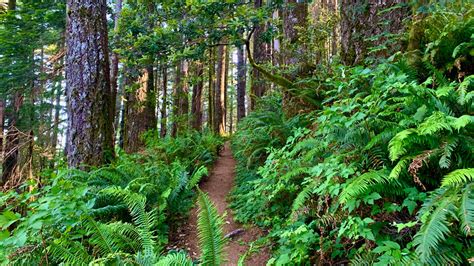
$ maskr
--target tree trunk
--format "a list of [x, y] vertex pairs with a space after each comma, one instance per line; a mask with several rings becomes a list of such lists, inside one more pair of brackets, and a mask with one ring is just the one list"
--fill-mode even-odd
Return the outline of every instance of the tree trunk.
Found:
[[[60, 120], [61, 102], [60, 103], [62, 93], [61, 88], [62, 87], [58, 85], [55, 97], [54, 108], [54, 114], [52, 131], [51, 138], [51, 152], [53, 156], [55, 156], [58, 143], [59, 127]], [[50, 162], [50, 168], [54, 168], [55, 161], [54, 158]]]
[[[253, 37], [253, 57], [256, 63], [260, 65], [265, 63], [269, 61], [270, 59], [269, 53], [267, 45], [263, 39], [263, 35], [265, 32], [265, 24], [260, 25], [256, 26]], [[256, 100], [262, 97], [265, 93], [267, 89], [268, 85], [265, 81], [264, 75], [257, 69], [253, 68], [252, 70], [251, 89], [251, 101], [250, 105], [251, 110], [254, 110], [256, 105]], [[255, 0], [254, 5], [255, 8], [261, 8], [263, 5], [263, 0]]]
[[4, 129], [5, 107], [5, 101], [2, 99], [0, 99], [0, 164], [3, 164], [3, 160], [4, 144]]
[[217, 78], [217, 85], [215, 88], [215, 95], [214, 93], [215, 105], [214, 128], [214, 132], [222, 134], [226, 133], [226, 95], [227, 83], [226, 85], [227, 77], [227, 65], [226, 61], [227, 55], [227, 48], [224, 44], [218, 47], [217, 68], [217, 73], [216, 71]]
[[16, 0], [8, 0], [8, 10], [12, 11], [15, 10], [16, 10]]
[[192, 125], [193, 129], [200, 131], [201, 131], [202, 127], [202, 93], [204, 84], [203, 75], [203, 66], [202, 62], [197, 62], [196, 65], [196, 75], [198, 79], [197, 83], [193, 86], [192, 101]]
[[[16, 171], [18, 162], [19, 148], [19, 136], [20, 132], [17, 128], [17, 122], [20, 108], [23, 103], [23, 96], [19, 92], [15, 92], [10, 102], [11, 107], [10, 113], [6, 115], [6, 117], [9, 123], [8, 128], [6, 135], [4, 147], [4, 152], [2, 164], [2, 177], [0, 180], [0, 186], [4, 186], [14, 175]], [[12, 11], [16, 10], [16, 0], [8, 0], [8, 10]], [[3, 132], [3, 126], [2, 128], [2, 134]], [[4, 124], [4, 121], [1, 122]], [[3, 142], [2, 145], [3, 148]]]
[[[215, 105], [214, 91], [215, 89], [215, 82], [214, 77], [215, 73], [214, 48], [210, 48], [209, 53], [209, 64], [208, 68], [209, 73], [208, 95], [208, 128], [214, 130]], [[216, 131], [213, 132], [217, 133]]]
[[180, 99], [179, 104], [179, 114], [181, 118], [182, 122], [182, 123], [179, 124], [179, 128], [178, 131], [183, 130], [184, 130], [188, 127], [189, 123], [189, 113], [190, 109], [189, 102], [189, 87], [188, 82], [189, 70], [189, 66], [188, 61], [184, 61], [181, 66], [182, 66], [181, 72], [182, 76], [180, 84], [179, 83], [181, 93], [179, 99]]
[[284, 53], [283, 58], [284, 62], [283, 63], [289, 66], [294, 65], [298, 65], [304, 63], [304, 56], [306, 52], [305, 50], [304, 44], [300, 42], [300, 35], [299, 28], [304, 30], [307, 26], [308, 6], [306, 1], [290, 0], [286, 0], [285, 7], [282, 11], [283, 28], [283, 32], [285, 41], [285, 46], [287, 46], [283, 48]]
[[167, 93], [168, 75], [168, 68], [166, 63], [164, 63], [162, 69], [162, 104], [161, 108], [160, 135], [163, 139], [166, 135], [167, 133], [167, 108], [168, 106], [167, 99], [168, 91]]
[[13, 96], [11, 103], [12, 109], [9, 114], [7, 118], [9, 123], [5, 146], [4, 157], [2, 169], [3, 169], [2, 178], [0, 181], [0, 186], [4, 186], [8, 182], [18, 173], [18, 164], [20, 144], [20, 136], [21, 132], [18, 130], [17, 125], [18, 122], [20, 109], [23, 104], [23, 96], [20, 92], [16, 92]]
[[124, 150], [128, 153], [138, 152], [144, 145], [143, 134], [150, 130], [156, 129], [157, 123], [155, 110], [156, 104], [156, 98], [154, 84], [154, 73], [153, 66], [149, 65], [143, 70], [140, 77], [139, 76], [138, 88], [128, 94], [126, 105], [124, 140]]
[[[341, 18], [341, 58], [344, 64], [349, 65], [353, 65], [362, 62], [367, 56], [370, 46], [375, 46], [383, 44], [386, 40], [384, 36], [375, 41], [370, 41], [369, 38], [374, 36], [399, 33], [404, 30], [404, 25], [403, 21], [409, 12], [407, 8], [398, 8], [382, 13], [380, 11], [389, 9], [405, 0], [394, 0], [378, 1], [374, 0], [362, 1], [342, 0], [340, 8]], [[388, 45], [387, 49], [379, 51], [375, 56], [386, 56], [392, 52], [401, 49], [400, 43], [397, 43]], [[390, 24], [381, 23], [389, 20]]]
[[175, 81], [173, 85], [173, 121], [172, 125], [171, 134], [172, 137], [176, 137], [178, 132], [178, 128], [180, 112], [180, 106], [179, 106], [181, 102], [180, 97], [182, 93], [181, 90], [181, 77], [182, 63], [180, 60], [176, 65], [175, 70], [176, 68], [175, 77]]
[[86, 168], [90, 166], [98, 165], [108, 162], [114, 157], [113, 142], [113, 123], [110, 106], [113, 100], [111, 95], [107, 23], [106, 16], [108, 3], [104, 0], [67, 0], [67, 32], [66, 41], [68, 49], [66, 55], [66, 77], [68, 121], [67, 144], [66, 150], [68, 165], [72, 167]]
[[243, 46], [238, 46], [237, 55], [238, 62], [237, 63], [237, 117], [238, 121], [240, 121], [244, 118], [246, 114], [245, 107], [246, 81], [246, 69], [245, 50]]
[[[116, 52], [112, 52], [111, 59], [111, 82], [112, 102], [110, 116], [111, 114], [111, 120], [114, 121], [114, 133], [113, 135], [115, 139], [117, 129], [118, 121], [119, 116], [117, 110], [119, 110], [120, 104], [121, 102], [118, 93], [119, 88], [118, 87], [119, 65], [119, 56]], [[119, 21], [122, 9], [122, 0], [116, 0], [115, 6], [114, 23], [114, 31], [116, 32], [118, 31]]]

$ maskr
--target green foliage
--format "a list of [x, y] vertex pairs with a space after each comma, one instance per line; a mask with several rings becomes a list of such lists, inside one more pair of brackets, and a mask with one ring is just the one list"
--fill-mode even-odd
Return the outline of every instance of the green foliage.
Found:
[[[469, 41], [473, 32], [471, 11], [446, 13], [449, 24], [432, 26], [442, 33], [425, 36], [429, 44], [423, 60], [425, 68], [411, 66], [409, 55], [400, 53], [381, 61], [377, 65], [348, 67], [333, 65], [329, 70], [315, 73], [311, 80], [324, 88], [322, 109], [292, 118], [263, 120], [263, 116], [279, 117], [279, 109], [268, 114], [264, 111], [273, 108], [268, 99], [263, 101], [261, 108], [246, 118], [233, 138], [233, 149], [238, 162], [236, 187], [232, 196], [232, 205], [239, 221], [255, 223], [270, 228], [269, 240], [276, 244], [270, 265], [345, 263], [349, 260], [356, 264], [373, 265], [433, 265], [466, 264], [472, 259], [473, 194], [474, 137], [472, 64], [467, 64]], [[437, 19], [445, 10], [435, 6], [426, 21]], [[310, 118], [312, 125], [289, 122], [303, 117]], [[467, 72], [460, 75], [459, 66]]]
[[[172, 222], [177, 216], [188, 212], [193, 204], [194, 194], [192, 189], [207, 172], [207, 165], [212, 163], [222, 142], [218, 137], [204, 134], [191, 133], [179, 139], [148, 139], [149, 143], [148, 149], [141, 154], [129, 155], [122, 154], [113, 164], [87, 172], [71, 169], [61, 169], [50, 176], [48, 181], [44, 187], [21, 193], [13, 191], [0, 195], [0, 204], [6, 207], [0, 216], [0, 224], [1, 234], [0, 245], [2, 252], [1, 262], [15, 265], [40, 261], [47, 256], [50, 264], [80, 265], [85, 264], [123, 264], [144, 265], [176, 263], [182, 265], [185, 260], [190, 266], [191, 262], [181, 253], [173, 253], [163, 257], [159, 255], [167, 241], [167, 223]], [[163, 154], [163, 149], [168, 149], [169, 153]], [[26, 189], [30, 184], [25, 184]]]
[[201, 258], [201, 263], [204, 265], [218, 266], [223, 264], [224, 248], [226, 241], [223, 234], [223, 228], [224, 220], [218, 213], [216, 208], [207, 195], [202, 192], [203, 191], [198, 190], [199, 193], [198, 198], [199, 211], [198, 218], [198, 233], [200, 248], [202, 253]]

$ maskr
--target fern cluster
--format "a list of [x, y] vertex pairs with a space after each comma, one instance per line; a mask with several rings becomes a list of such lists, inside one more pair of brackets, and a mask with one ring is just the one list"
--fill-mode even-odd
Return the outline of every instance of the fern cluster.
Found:
[[[421, 66], [413, 63], [409, 54], [398, 53], [376, 65], [348, 67], [335, 65], [326, 73], [319, 73], [314, 77], [325, 90], [322, 106], [315, 106], [313, 113], [290, 118], [264, 120], [270, 107], [263, 106], [244, 121], [233, 141], [234, 154], [238, 159], [238, 182], [232, 197], [237, 219], [271, 228], [270, 239], [277, 244], [270, 264], [314, 264], [358, 262], [364, 261], [379, 265], [433, 265], [466, 264], [474, 257], [473, 249], [474, 203], [473, 199], [474, 135], [474, 73], [464, 60], [472, 57], [468, 49], [474, 32], [472, 12], [462, 7], [461, 12], [442, 14], [434, 11], [426, 20], [444, 19], [451, 21], [443, 25], [436, 23], [426, 33], [427, 48], [420, 60]], [[312, 119], [312, 126], [291, 123], [303, 117]], [[252, 126], [258, 126], [265, 134], [252, 132]], [[435, 27], [441, 34], [431, 34]], [[301, 243], [312, 243], [310, 249]], [[272, 115], [277, 116], [282, 111], [275, 111]]]
[[[23, 193], [11, 192], [1, 196], [1, 205], [5, 207], [0, 216], [1, 235], [0, 240], [0, 262], [12, 264], [50, 264], [83, 265], [87, 264], [118, 265], [193, 265], [187, 255], [180, 252], [167, 255], [161, 254], [168, 240], [168, 224], [189, 211], [194, 201], [194, 188], [203, 176], [207, 175], [207, 166], [213, 162], [222, 143], [221, 139], [209, 133], [190, 133], [179, 138], [158, 139], [152, 136], [148, 136], [148, 149], [143, 153], [131, 155], [121, 154], [115, 162], [110, 165], [86, 172], [73, 169], [62, 169], [52, 175], [48, 184], [40, 189]], [[216, 212], [206, 214], [211, 219], [218, 219]], [[210, 229], [218, 232], [214, 237], [219, 237], [219, 224]], [[210, 232], [200, 225], [200, 229], [206, 237]], [[211, 211], [213, 206], [206, 206]]]

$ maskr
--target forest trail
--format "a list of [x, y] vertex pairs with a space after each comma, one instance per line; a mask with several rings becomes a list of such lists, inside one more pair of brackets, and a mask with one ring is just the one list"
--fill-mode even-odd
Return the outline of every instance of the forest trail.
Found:
[[[232, 266], [237, 265], [240, 257], [248, 250], [250, 243], [256, 240], [264, 234], [259, 228], [253, 227], [246, 227], [234, 221], [232, 212], [228, 205], [227, 196], [233, 187], [235, 174], [235, 169], [236, 163], [232, 156], [229, 143], [226, 143], [210, 175], [201, 182], [200, 189], [207, 193], [216, 206], [218, 211], [221, 215], [225, 212], [224, 234], [241, 232], [230, 238], [226, 246], [226, 265]], [[174, 240], [175, 248], [186, 249], [194, 260], [200, 256], [199, 251], [197, 231], [197, 217], [198, 209], [196, 206], [191, 212], [187, 224], [179, 227]], [[258, 266], [265, 265], [269, 258], [269, 251], [267, 247], [255, 254], [250, 254], [245, 261], [245, 265]]]

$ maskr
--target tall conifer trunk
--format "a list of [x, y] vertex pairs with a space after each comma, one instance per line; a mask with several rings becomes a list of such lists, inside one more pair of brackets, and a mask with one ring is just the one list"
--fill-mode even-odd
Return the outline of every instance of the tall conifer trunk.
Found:
[[243, 45], [237, 47], [237, 61], [238, 59], [237, 66], [237, 117], [238, 121], [245, 117], [246, 113], [245, 111], [246, 83], [246, 67], [245, 54], [245, 50]]
[[[119, 112], [116, 111], [120, 109], [120, 105], [121, 101], [120, 100], [118, 91], [119, 91], [118, 79], [119, 73], [119, 56], [116, 52], [112, 52], [111, 59], [111, 90], [112, 94], [111, 96], [113, 100], [111, 107], [111, 113], [110, 111], [111, 118], [114, 122], [114, 138], [116, 137], [116, 133], [118, 124]], [[114, 31], [118, 31], [119, 22], [122, 9], [123, 0], [116, 0], [115, 4], [114, 25]]]
[[193, 86], [192, 101], [192, 108], [191, 112], [192, 116], [192, 121], [191, 121], [193, 129], [200, 131], [202, 128], [202, 93], [204, 84], [203, 75], [204, 68], [202, 62], [197, 62], [196, 65], [196, 75], [198, 79], [197, 83]]
[[67, 144], [66, 150], [68, 165], [72, 167], [87, 168], [86, 165], [99, 165], [111, 160], [114, 154], [113, 147], [113, 123], [110, 112], [113, 99], [111, 94], [107, 26], [106, 14], [107, 10], [107, 0], [67, 0], [67, 30], [66, 41], [67, 45], [66, 62], [66, 78], [68, 121]]
[[138, 88], [128, 94], [126, 105], [125, 123], [124, 136], [124, 150], [129, 153], [137, 152], [140, 148], [144, 147], [143, 134], [150, 130], [156, 129], [157, 123], [155, 110], [156, 104], [156, 100], [154, 84], [154, 73], [153, 68], [150, 64], [142, 72], [138, 82]]
[[[253, 57], [256, 63], [261, 65], [267, 62], [271, 59], [268, 45], [263, 38], [266, 28], [265, 24], [261, 24], [256, 27], [253, 36]], [[250, 106], [251, 110], [255, 110], [256, 100], [262, 97], [266, 92], [268, 88], [268, 85], [265, 81], [264, 75], [257, 70], [252, 68], [251, 91], [251, 96], [250, 94], [251, 101]], [[261, 8], [263, 5], [263, 0], [255, 0], [254, 5], [255, 8]]]
[[168, 98], [168, 90], [167, 92], [168, 86], [168, 67], [166, 63], [164, 63], [162, 69], [162, 103], [161, 110], [160, 131], [160, 135], [162, 138], [166, 136], [167, 132], [167, 114], [168, 102], [167, 104]]
[[[4, 149], [4, 155], [2, 165], [2, 175], [0, 181], [0, 186], [5, 185], [14, 176], [18, 166], [19, 148], [19, 142], [20, 132], [17, 127], [19, 116], [20, 109], [23, 104], [23, 95], [18, 91], [16, 91], [10, 100], [10, 112], [4, 116], [8, 121], [8, 127], [5, 140]], [[16, 9], [16, 0], [8, 0], [8, 11], [13, 13]]]
[[226, 133], [226, 111], [227, 79], [227, 68], [228, 62], [227, 48], [224, 44], [218, 47], [217, 68], [217, 73], [216, 71], [217, 78], [214, 96], [215, 104], [214, 128], [214, 132], [222, 134]]

